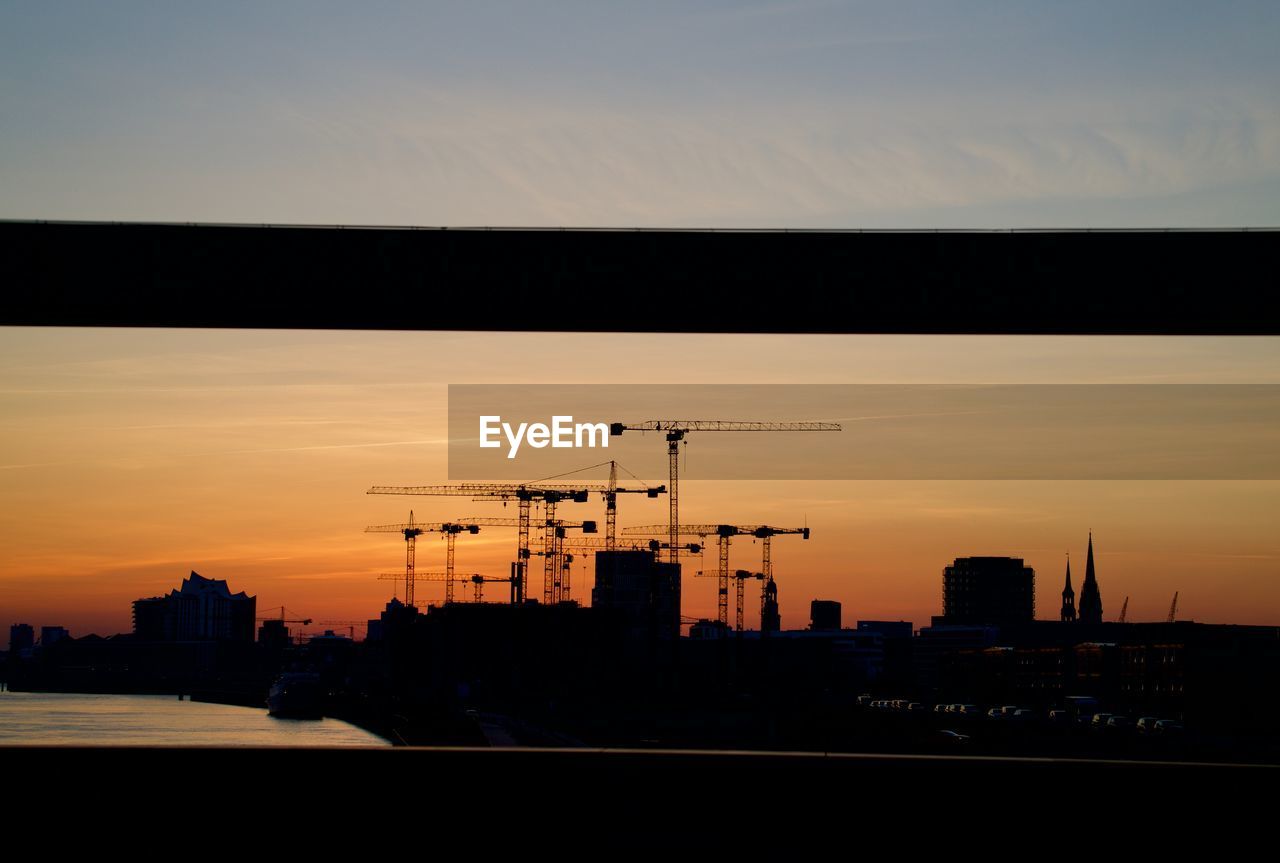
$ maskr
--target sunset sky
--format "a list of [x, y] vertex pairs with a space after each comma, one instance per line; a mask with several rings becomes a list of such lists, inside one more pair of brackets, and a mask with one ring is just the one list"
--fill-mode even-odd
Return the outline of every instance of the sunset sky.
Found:
[[[373, 225], [933, 229], [937, 228], [1280, 227], [1280, 5], [1262, 0], [871, 2], [800, 0], [621, 3], [553, 1], [181, 3], [6, 3], [0, 35], [0, 219], [226, 222]], [[368, 497], [370, 485], [446, 482], [449, 383], [1280, 383], [1280, 339], [669, 335], [555, 335], [502, 333], [28, 329], [0, 329], [0, 640], [14, 621], [106, 634], [129, 630], [131, 600], [170, 590], [192, 569], [315, 620], [367, 619], [382, 609], [392, 586], [374, 576], [403, 567], [403, 540], [361, 532], [369, 524], [515, 513], [468, 499]], [[784, 627], [804, 626], [811, 598], [843, 600], [845, 620], [892, 618], [924, 624], [941, 610], [941, 569], [958, 555], [1021, 555], [1036, 569], [1039, 616], [1055, 616], [1067, 552], [1081, 575], [1088, 530], [1093, 529], [1105, 615], [1163, 620], [1176, 589], [1182, 618], [1280, 624], [1280, 481], [874, 480], [690, 481], [682, 485], [681, 520], [811, 526], [812, 540], [778, 539], [774, 556]], [[459, 539], [459, 568], [504, 575], [516, 544], [512, 530], [494, 529]], [[662, 523], [667, 501], [623, 498], [621, 524]], [[684, 614], [714, 614], [714, 582], [686, 579]], [[422, 538], [419, 568], [440, 567], [444, 542]], [[757, 567], [759, 546], [738, 542], [732, 566]], [[589, 572], [575, 563], [573, 597], [589, 598]], [[596, 501], [573, 514], [603, 518]]]
[[67, 1], [5, 4], [0, 49], [0, 218], [285, 222], [310, 224], [922, 228], [1280, 225], [1280, 6], [1271, 0], [966, 0], [718, 0], [630, 3], [589, 0], [334, 3], [330, 0], [194, 3]]
[[[258, 596], [259, 611], [282, 605], [314, 620], [364, 619], [377, 614], [392, 591], [376, 574], [403, 570], [404, 542], [398, 536], [364, 534], [365, 525], [405, 521], [411, 507], [422, 521], [515, 514], [512, 509], [463, 499], [368, 496], [369, 485], [446, 482], [446, 392], [448, 383], [726, 383], [1173, 383], [1280, 383], [1280, 338], [980, 337], [592, 334], [557, 336], [559, 351], [541, 351], [542, 335], [507, 333], [149, 330], [7, 328], [0, 336], [0, 639], [12, 622], [68, 626], [74, 635], [129, 631], [131, 600], [170, 590], [192, 569]], [[1113, 620], [1128, 595], [1130, 620], [1162, 620], [1177, 589], [1180, 618], [1214, 622], [1280, 624], [1280, 481], [871, 481], [691, 481], [682, 484], [681, 521], [809, 525], [813, 539], [779, 538], [774, 554], [784, 628], [803, 627], [811, 598], [841, 599], [846, 619], [907, 619], [921, 626], [941, 610], [941, 569], [958, 555], [1022, 556], [1036, 570], [1038, 616], [1056, 616], [1066, 552], [1072, 553], [1078, 591], [1088, 531], [1093, 529], [1105, 616]], [[505, 576], [515, 543], [514, 530], [495, 528], [458, 540], [458, 568]], [[620, 525], [665, 522], [667, 501], [630, 496], [620, 502]], [[714, 616], [714, 580], [686, 580], [684, 615]], [[444, 541], [428, 536], [419, 541], [419, 569], [442, 567]], [[732, 567], [758, 568], [759, 546], [743, 540], [733, 547]], [[589, 599], [589, 570], [575, 563], [572, 595]], [[573, 506], [571, 517], [604, 519], [601, 504]], [[443, 587], [420, 587], [419, 598], [439, 599]], [[652, 439], [658, 464], [664, 444]]]

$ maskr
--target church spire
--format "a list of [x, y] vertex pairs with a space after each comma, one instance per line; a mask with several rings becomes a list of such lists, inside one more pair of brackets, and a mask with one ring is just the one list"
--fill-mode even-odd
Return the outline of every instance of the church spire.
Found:
[[1065, 585], [1062, 596], [1061, 620], [1064, 622], [1074, 622], [1076, 619], [1075, 596], [1071, 581], [1071, 577], [1069, 553], [1067, 559]]
[[1102, 623], [1102, 604], [1099, 589], [1096, 578], [1091, 530], [1090, 530], [1086, 568], [1086, 572], [1081, 594], [1079, 608], [1079, 619], [1085, 623]]

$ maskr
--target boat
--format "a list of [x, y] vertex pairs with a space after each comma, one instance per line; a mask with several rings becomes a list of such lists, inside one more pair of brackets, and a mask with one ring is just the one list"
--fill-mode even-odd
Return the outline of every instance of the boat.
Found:
[[325, 691], [319, 674], [312, 672], [284, 672], [274, 681], [267, 696], [268, 715], [275, 717], [301, 719], [319, 719], [324, 717]]

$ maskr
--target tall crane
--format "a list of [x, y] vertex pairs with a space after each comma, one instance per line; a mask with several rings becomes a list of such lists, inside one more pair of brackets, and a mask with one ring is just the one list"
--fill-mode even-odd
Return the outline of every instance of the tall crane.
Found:
[[[628, 550], [633, 551], [646, 551], [657, 552], [667, 548], [667, 543], [655, 539], [641, 540], [637, 538], [625, 541], [620, 549], [615, 541], [614, 547], [610, 547], [606, 538], [583, 537], [564, 539], [563, 545], [564, 549], [587, 554], [593, 554], [599, 551]], [[696, 543], [680, 545], [681, 556], [701, 555], [703, 551], [703, 546]]]
[[[744, 587], [747, 580], [753, 579], [761, 581], [762, 605], [762, 616], [765, 591], [764, 589], [768, 582], [763, 572], [751, 572], [747, 570], [736, 570], [734, 576], [736, 584], [736, 630], [740, 632], [744, 630]], [[761, 625], [763, 630], [763, 615]]]
[[[674, 563], [677, 559], [676, 549], [679, 543], [678, 488], [678, 446], [688, 433], [694, 431], [744, 432], [823, 431], [841, 431], [841, 425], [829, 422], [770, 422], [703, 420], [650, 420], [638, 424], [614, 423], [610, 425], [610, 436], [618, 436], [627, 431], [661, 431], [666, 433], [669, 461], [669, 483], [667, 488], [669, 499], [668, 539], [670, 562]], [[724, 610], [727, 614], [727, 603]]]
[[[417, 571], [415, 575], [415, 581], [442, 582], [446, 583], [446, 592], [449, 596], [453, 593], [452, 586], [458, 584], [464, 584], [470, 582], [474, 573], [462, 573], [439, 571]], [[377, 576], [378, 580], [391, 580], [397, 582], [405, 578], [404, 574], [398, 573], [384, 573]], [[420, 603], [425, 606], [431, 603], [425, 600]]]
[[[556, 504], [561, 501], [586, 502], [590, 493], [606, 488], [597, 484], [557, 487], [541, 487], [528, 484], [461, 483], [452, 485], [402, 486], [373, 486], [366, 494], [422, 495], [439, 496], [466, 496], [478, 501], [500, 500], [504, 502], [515, 500], [518, 504], [517, 560], [513, 565], [516, 590], [516, 602], [524, 602], [526, 587], [529, 544], [530, 511], [534, 501], [541, 501], [546, 509], [547, 520], [554, 519]], [[546, 569], [550, 573], [551, 565]]]
[[[752, 579], [764, 582], [764, 573], [738, 569], [730, 577], [736, 584], [736, 631], [740, 632], [744, 630], [745, 582]], [[718, 578], [719, 574], [715, 572], [698, 571], [694, 577]]]
[[340, 626], [348, 629], [351, 640], [355, 641], [355, 631], [357, 627], [367, 629], [368, 624], [367, 621], [344, 620], [333, 620], [329, 621], [317, 621], [317, 625], [328, 626]]
[[[406, 604], [413, 605], [415, 601], [415, 552], [416, 538], [424, 533], [442, 533], [447, 541], [446, 570], [452, 572], [454, 568], [456, 536], [462, 533], [477, 534], [481, 528], [474, 524], [463, 524], [448, 522], [424, 523], [415, 523], [412, 509], [408, 523], [402, 524], [377, 525], [366, 527], [365, 532], [382, 533], [399, 533], [404, 536], [406, 543]], [[446, 602], [453, 602], [453, 581], [446, 581]]]
[[[571, 597], [570, 578], [573, 555], [590, 556], [602, 552], [610, 552], [620, 550], [616, 548], [608, 548], [607, 540], [598, 538], [585, 538], [563, 539], [560, 548], [562, 562], [560, 566], [562, 590], [557, 601], [568, 601]], [[667, 545], [652, 539], [644, 543], [633, 541], [627, 547], [621, 550], [658, 552]], [[680, 556], [702, 556], [703, 546], [691, 542], [678, 548]], [[546, 552], [534, 552], [535, 555], [544, 555]]]
[[486, 583], [512, 583], [512, 576], [504, 577], [486, 576], [478, 573], [470, 575], [469, 579], [474, 588], [473, 601], [477, 603], [483, 603], [483, 585]]
[[[764, 585], [766, 589], [773, 580], [771, 561], [771, 538], [776, 535], [798, 534], [807, 540], [810, 535], [810, 528], [781, 528], [765, 525], [698, 524], [694, 525], [677, 525], [674, 533], [679, 536], [717, 537], [719, 554], [718, 579], [718, 619], [722, 624], [728, 625], [729, 569], [729, 553], [730, 539], [734, 536], [743, 535], [763, 540], [762, 569]], [[639, 536], [663, 535], [667, 528], [661, 525], [624, 528], [624, 535]], [[674, 559], [677, 552], [668, 546], [669, 552]], [[762, 612], [765, 595], [762, 590]]]
[[1117, 622], [1124, 623], [1126, 620], [1128, 603], [1130, 598], [1126, 595]]
[[[567, 530], [580, 529], [585, 534], [595, 533], [598, 529], [595, 521], [571, 521], [549, 517], [538, 526], [543, 538], [543, 550], [538, 554], [544, 558], [544, 604], [554, 604], [567, 599], [564, 577], [567, 568], [564, 564], [564, 545], [567, 540]], [[466, 522], [487, 526], [519, 526], [519, 520], [499, 518], [473, 518]]]
[[1177, 608], [1178, 596], [1178, 592], [1175, 591], [1167, 618], [1167, 623], [1174, 623]]
[[[606, 515], [605, 548], [612, 551], [616, 543], [617, 499], [618, 494], [644, 494], [651, 499], [655, 499], [661, 494], [666, 493], [666, 486], [662, 485], [650, 487], [624, 467], [621, 468], [642, 484], [641, 488], [618, 486], [617, 475], [620, 466], [616, 461], [610, 460], [554, 477], [549, 477], [529, 485], [545, 489], [570, 488], [545, 481], [600, 468], [608, 465], [610, 469], [607, 485], [590, 485], [591, 490], [601, 493], [606, 505]], [[573, 488], [585, 487], [580, 485]]]
[[278, 608], [276, 613], [268, 615], [258, 615], [254, 620], [266, 623], [280, 623], [279, 628], [273, 633], [271, 628], [267, 628], [267, 633], [261, 633], [263, 641], [273, 641], [278, 638], [286, 643], [292, 640], [285, 624], [299, 624], [306, 627], [312, 623], [312, 619], [298, 616], [294, 613], [288, 611], [283, 605]]
[[258, 621], [277, 621], [281, 623], [298, 623], [304, 625], [310, 625], [313, 621], [309, 618], [302, 618], [298, 617], [290, 618], [285, 615], [290, 614], [296, 614], [287, 610], [283, 605], [278, 608], [278, 614], [268, 615], [259, 615], [254, 618]]

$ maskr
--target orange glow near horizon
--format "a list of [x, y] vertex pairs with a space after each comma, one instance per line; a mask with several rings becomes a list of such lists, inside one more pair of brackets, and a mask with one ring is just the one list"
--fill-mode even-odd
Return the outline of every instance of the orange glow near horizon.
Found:
[[[317, 621], [374, 618], [393, 591], [377, 574], [403, 570], [404, 542], [397, 534], [363, 534], [365, 525], [406, 521], [447, 521], [469, 516], [514, 516], [514, 508], [466, 498], [366, 496], [369, 485], [444, 483], [447, 383], [856, 382], [1173, 382], [1280, 383], [1280, 338], [911, 337], [561, 334], [549, 352], [545, 334], [311, 332], [9, 328], [0, 331], [0, 627], [16, 622], [67, 626], [75, 636], [129, 631], [132, 600], [169, 591], [192, 569], [256, 596], [260, 614], [280, 605]], [[1163, 620], [1176, 589], [1180, 619], [1253, 624], [1280, 624], [1280, 482], [1266, 481], [688, 481], [681, 485], [681, 520], [812, 527], [812, 539], [778, 538], [773, 550], [784, 628], [804, 627], [811, 598], [840, 599], [847, 626], [859, 619], [905, 619], [920, 627], [941, 610], [941, 570], [957, 556], [1022, 556], [1036, 571], [1038, 617], [1056, 618], [1066, 553], [1072, 554], [1078, 591], [1087, 535], [1092, 528], [1105, 618], [1114, 619], [1127, 595], [1130, 620]], [[514, 529], [487, 528], [458, 540], [458, 569], [505, 576], [514, 553]], [[716, 564], [710, 555], [686, 563], [683, 615], [708, 618], [715, 614], [715, 581], [687, 576]], [[619, 525], [664, 523], [667, 501], [626, 495], [619, 503]], [[418, 539], [418, 569], [443, 569], [444, 540], [431, 534]], [[743, 537], [733, 544], [731, 567], [758, 569], [760, 546]], [[589, 603], [590, 557], [573, 563], [572, 596]], [[603, 519], [603, 505], [597, 499], [565, 509], [566, 517]], [[758, 626], [758, 590], [748, 586], [748, 626]], [[531, 596], [541, 595], [541, 559], [533, 558]], [[425, 583], [418, 598], [440, 599], [444, 585]], [[504, 599], [505, 585], [493, 584], [485, 598]]]

